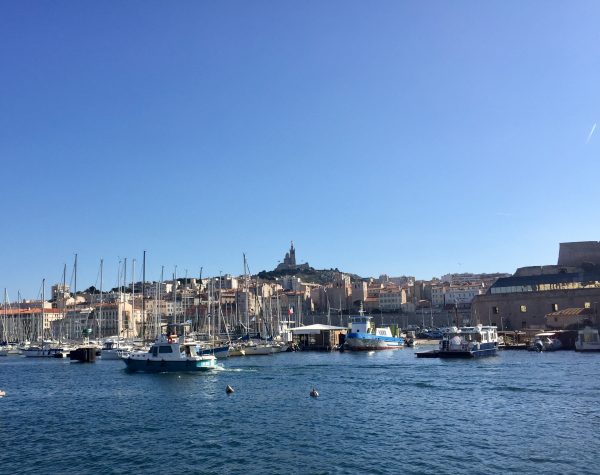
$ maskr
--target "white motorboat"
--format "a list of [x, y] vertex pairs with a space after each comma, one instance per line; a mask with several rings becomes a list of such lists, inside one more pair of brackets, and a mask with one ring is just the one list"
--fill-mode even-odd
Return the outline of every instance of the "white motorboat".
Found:
[[554, 332], [541, 332], [543, 333], [536, 334], [527, 349], [530, 351], [535, 351], [539, 352], [544, 351], [555, 351], [562, 348], [562, 344]]
[[118, 340], [107, 339], [102, 347], [100, 355], [103, 360], [117, 360], [128, 357], [132, 351], [132, 346], [122, 342]]

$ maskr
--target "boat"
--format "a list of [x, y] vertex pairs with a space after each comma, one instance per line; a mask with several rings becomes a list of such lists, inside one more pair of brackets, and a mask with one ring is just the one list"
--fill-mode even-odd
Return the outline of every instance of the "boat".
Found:
[[136, 352], [121, 360], [127, 365], [127, 370], [135, 372], [186, 372], [209, 371], [217, 368], [217, 358], [213, 355], [198, 355], [199, 346], [194, 342], [185, 342], [185, 324], [168, 324], [165, 332], [160, 335], [146, 353]]
[[23, 350], [22, 349], [22, 353], [25, 357], [46, 358], [66, 358], [71, 350], [70, 348], [62, 347], [46, 347], [44, 345], [40, 346], [30, 346]]
[[543, 333], [536, 334], [527, 348], [529, 352], [530, 351], [542, 352], [543, 351], [555, 351], [562, 348], [562, 344], [560, 340], [556, 337], [556, 333], [552, 332], [541, 332]]
[[243, 346], [239, 345], [235, 344], [237, 345], [230, 345], [229, 350], [229, 356], [245, 356], [245, 350]]
[[132, 346], [121, 342], [119, 340], [115, 341], [112, 339], [106, 339], [101, 349], [101, 355], [102, 360], [117, 360], [128, 357], [132, 350]]
[[472, 327], [452, 327], [445, 330], [442, 339], [439, 344], [439, 351], [436, 355], [441, 358], [468, 358], [490, 356], [496, 355], [498, 348], [498, 335], [496, 326], [484, 326], [480, 324]]
[[375, 327], [371, 316], [365, 316], [361, 305], [358, 316], [351, 317], [351, 327], [350, 331], [346, 336], [345, 345], [349, 350], [358, 351], [363, 351], [393, 349], [403, 348], [405, 344], [405, 340], [400, 336], [395, 336], [392, 332], [390, 327]]
[[244, 350], [245, 356], [262, 355], [270, 355], [281, 352], [278, 346], [270, 343], [264, 342], [257, 342], [250, 340], [245, 343]]
[[230, 348], [228, 344], [222, 345], [208, 344], [204, 344], [200, 343], [199, 347], [198, 354], [203, 355], [213, 355], [219, 359], [226, 358], [230, 356]]
[[596, 352], [600, 351], [600, 338], [598, 329], [589, 327], [585, 327], [585, 328], [578, 331], [578, 335], [575, 344], [575, 351], [586, 352]]

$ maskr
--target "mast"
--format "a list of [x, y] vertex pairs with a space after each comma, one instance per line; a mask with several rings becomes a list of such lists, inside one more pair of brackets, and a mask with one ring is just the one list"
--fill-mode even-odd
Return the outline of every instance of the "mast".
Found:
[[128, 324], [128, 328], [133, 327], [135, 328], [135, 261], [137, 261], [133, 257], [132, 262], [132, 303], [131, 320], [129, 326]]
[[176, 302], [177, 274], [177, 265], [175, 265], [173, 276], [173, 287], [172, 291], [173, 295], [173, 323], [178, 323], [177, 317]]
[[75, 256], [74, 267], [74, 286], [75, 304], [76, 304], [77, 283], [77, 269], [78, 255], [76, 252]]
[[143, 277], [142, 294], [142, 341], [145, 342], [146, 335], [145, 314], [145, 287], [146, 279], [145, 275], [146, 267], [146, 252], [144, 249], [143, 254], [143, 274], [142, 279]]
[[243, 255], [244, 265], [244, 269], [245, 293], [245, 308], [246, 326], [248, 337], [250, 332], [249, 309], [249, 286], [247, 270], [247, 263], [245, 253]]
[[62, 333], [64, 325], [65, 317], [65, 309], [66, 281], [66, 268], [67, 266], [65, 262], [63, 270], [63, 280], [62, 284], [63, 286], [62, 291], [61, 306], [62, 312], [61, 318], [61, 322], [59, 334], [59, 342], [61, 341]]
[[[74, 285], [74, 289], [73, 293], [74, 299], [74, 306], [73, 311], [74, 309], [74, 315], [77, 315], [76, 311], [77, 301], [77, 269], [78, 255], [79, 254], [75, 253], [74, 265], [73, 269]], [[71, 326], [70, 337], [73, 338], [73, 322], [71, 322]]]
[[102, 335], [103, 313], [103, 260], [101, 257], [100, 264], [100, 309], [99, 313], [98, 332], [98, 339], [100, 339]]
[[[164, 265], [162, 265], [161, 268], [160, 286], [159, 289], [159, 304], [161, 307], [161, 311], [159, 317], [159, 323], [161, 323], [162, 319], [162, 311], [164, 308], [163, 294], [164, 270]], [[158, 335], [158, 331], [160, 330], [160, 324], [155, 330], [155, 334]]]
[[5, 287], [4, 290], [4, 295], [3, 316], [3, 320], [2, 335], [4, 340], [8, 343], [9, 339], [7, 335], [7, 291]]
[[41, 314], [41, 336], [42, 343], [41, 345], [43, 350], [44, 344], [43, 334], [45, 323], [45, 314], [44, 310], [45, 292], [45, 278], [43, 278], [42, 283], [42, 291]]

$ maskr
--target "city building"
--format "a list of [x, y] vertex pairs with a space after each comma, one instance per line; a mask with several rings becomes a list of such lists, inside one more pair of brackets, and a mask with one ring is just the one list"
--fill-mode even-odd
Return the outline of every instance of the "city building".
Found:
[[[476, 322], [496, 324], [500, 329], [513, 330], [524, 328], [545, 328], [547, 314], [569, 308], [591, 308], [595, 313], [600, 302], [600, 248], [592, 242], [581, 243], [560, 243], [559, 264], [519, 268], [513, 276], [498, 279], [484, 295], [474, 296], [471, 307], [471, 317]], [[578, 263], [581, 258], [586, 260]]]

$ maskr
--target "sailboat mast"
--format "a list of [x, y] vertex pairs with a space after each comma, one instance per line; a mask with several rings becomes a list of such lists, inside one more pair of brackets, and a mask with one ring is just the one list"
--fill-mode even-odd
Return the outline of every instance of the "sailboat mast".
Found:
[[59, 333], [59, 343], [61, 340], [62, 334], [64, 329], [65, 315], [65, 307], [66, 301], [65, 303], [66, 287], [66, 268], [67, 266], [65, 262], [63, 270], [62, 294], [61, 299], [61, 323]]
[[42, 290], [41, 315], [41, 330], [40, 335], [41, 333], [42, 346], [42, 350], [44, 345], [44, 340], [43, 335], [45, 324], [45, 314], [44, 310], [45, 306], [44, 307], [45, 299], [45, 278], [43, 278], [42, 283]]
[[98, 339], [100, 339], [102, 335], [103, 315], [103, 260], [101, 257], [100, 264], [100, 309], [99, 313], [98, 332]]
[[173, 274], [173, 284], [172, 288], [173, 306], [173, 323], [179, 323], [177, 322], [176, 303], [176, 289], [177, 285], [176, 282], [177, 274], [177, 266], [175, 266]]
[[144, 343], [146, 338], [145, 309], [145, 294], [144, 296], [146, 279], [145, 273], [146, 271], [146, 252], [144, 249], [143, 254], [143, 269], [142, 276], [143, 280], [142, 291], [142, 340]]
[[[159, 304], [161, 307], [161, 312], [159, 316], [159, 324], [162, 320], [162, 309], [164, 309], [163, 293], [164, 271], [164, 265], [162, 265], [161, 268], [160, 286], [159, 289]], [[155, 332], [157, 336], [158, 336], [160, 328], [160, 325], [156, 328]]]
[[8, 331], [7, 330], [7, 291], [5, 287], [4, 290], [4, 294], [3, 315], [3, 322], [2, 335], [4, 340], [8, 343], [9, 339], [7, 335]]
[[243, 254], [244, 264], [244, 272], [245, 290], [245, 310], [246, 324], [247, 334], [249, 335], [250, 331], [249, 310], [249, 292], [250, 288], [248, 279], [247, 268], [247, 263], [245, 253]]
[[135, 328], [135, 258], [133, 258], [132, 261], [132, 277], [131, 275], [132, 281], [132, 303], [131, 320], [129, 326], [128, 324], [128, 328], [133, 327], [134, 330]]
[[78, 255], [76, 252], [75, 256], [74, 267], [74, 288], [75, 302], [76, 304], [77, 285], [77, 269]]

